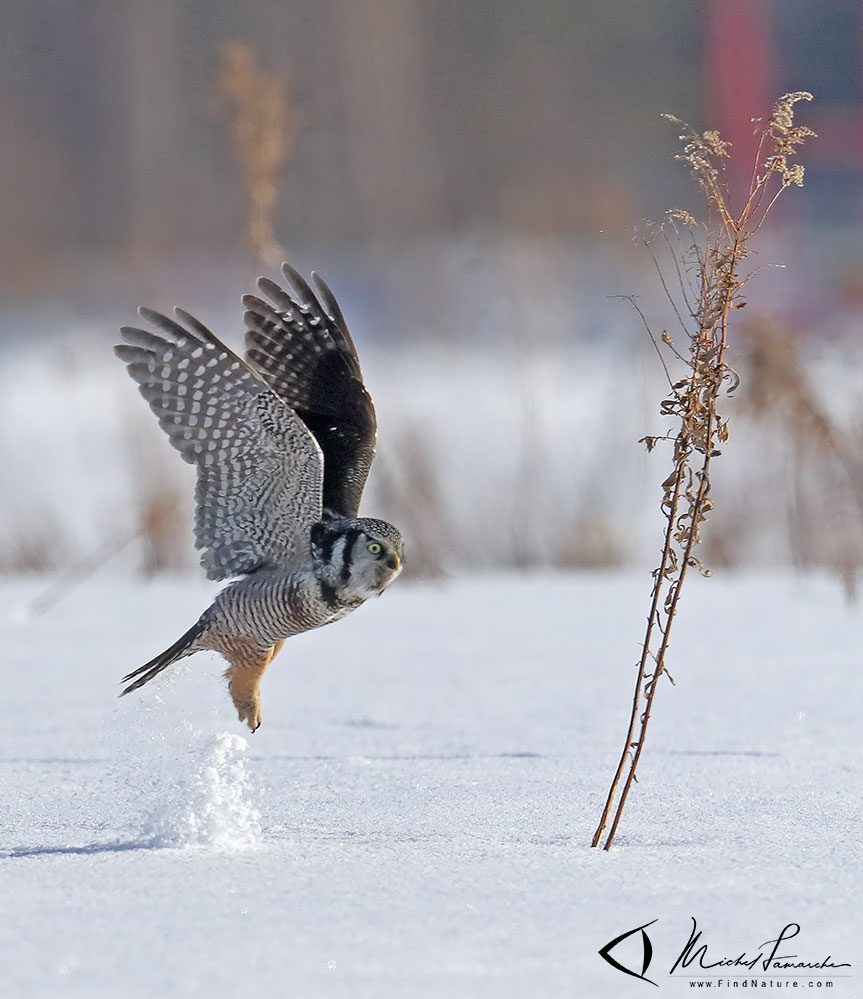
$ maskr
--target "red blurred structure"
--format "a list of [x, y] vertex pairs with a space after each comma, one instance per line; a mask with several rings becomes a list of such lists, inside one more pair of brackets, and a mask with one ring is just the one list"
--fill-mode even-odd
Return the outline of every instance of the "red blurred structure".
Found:
[[[733, 196], [738, 197], [746, 192], [756, 141], [751, 119], [768, 114], [783, 85], [779, 81], [792, 76], [793, 67], [786, 67], [776, 42], [776, 26], [769, 14], [769, 6], [762, 0], [709, 0], [706, 39], [706, 83], [708, 120], [716, 123], [723, 136], [733, 143], [734, 155], [728, 167]], [[815, 93], [815, 104], [800, 111], [802, 116], [818, 135], [818, 140], [806, 148], [807, 161], [838, 169], [863, 170], [863, 107], [860, 103], [828, 104]], [[857, 17], [858, 74], [863, 78], [863, 3], [859, 3]], [[808, 66], [801, 66], [805, 78]]]
[[767, 113], [776, 97], [773, 68], [774, 64], [769, 23], [761, 0], [711, 0], [708, 11], [707, 32], [707, 64], [708, 120], [715, 122], [723, 137], [732, 143], [733, 155], [729, 164], [729, 181], [735, 201], [748, 190], [753, 159], [757, 143], [752, 119]]

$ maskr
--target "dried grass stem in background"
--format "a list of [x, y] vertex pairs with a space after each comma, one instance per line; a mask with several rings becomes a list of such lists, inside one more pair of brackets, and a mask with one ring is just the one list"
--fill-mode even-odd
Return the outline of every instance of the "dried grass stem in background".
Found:
[[233, 138], [248, 200], [248, 240], [258, 260], [274, 266], [282, 261], [284, 253], [274, 234], [273, 215], [283, 163], [296, 138], [297, 121], [287, 108], [285, 81], [277, 74], [267, 72], [259, 67], [251, 48], [240, 43], [231, 43], [224, 51], [219, 80], [219, 89], [230, 105]]
[[[706, 220], [700, 224], [686, 212], [676, 210], [644, 241], [652, 255], [664, 289], [687, 342], [679, 349], [669, 332], [651, 338], [667, 374], [671, 390], [660, 405], [660, 414], [674, 418], [676, 429], [667, 434], [642, 438], [650, 451], [662, 439], [673, 440], [672, 470], [663, 483], [661, 507], [666, 525], [660, 564], [654, 571], [650, 605], [625, 742], [592, 843], [597, 848], [611, 820], [603, 846], [608, 851], [613, 841], [637, 770], [660, 676], [667, 673], [666, 658], [672, 627], [689, 567], [709, 576], [695, 552], [702, 526], [713, 505], [710, 495], [710, 465], [728, 436], [728, 426], [716, 408], [724, 384], [732, 392], [740, 380], [725, 360], [731, 311], [744, 307], [741, 290], [747, 276], [740, 273], [750, 238], [758, 231], [779, 195], [791, 185], [802, 186], [804, 166], [790, 162], [805, 139], [813, 134], [809, 128], [794, 125], [794, 104], [812, 97], [802, 91], [781, 97], [767, 122], [759, 122], [760, 136], [746, 202], [738, 212], [732, 207], [725, 182], [725, 166], [730, 147], [715, 130], [698, 133], [672, 116], [664, 116], [682, 127], [683, 150], [675, 157], [688, 165], [706, 200]], [[678, 294], [671, 294], [654, 248], [658, 239], [670, 251]], [[671, 369], [683, 364], [686, 376], [672, 382]]]

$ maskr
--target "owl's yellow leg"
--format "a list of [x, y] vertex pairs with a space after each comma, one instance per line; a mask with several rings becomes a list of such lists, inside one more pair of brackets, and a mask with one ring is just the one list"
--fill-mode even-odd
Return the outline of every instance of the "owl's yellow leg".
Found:
[[241, 721], [246, 722], [251, 731], [255, 732], [261, 724], [260, 683], [264, 673], [272, 659], [283, 643], [281, 642], [264, 651], [250, 646], [235, 646], [228, 652], [224, 653], [231, 665], [225, 674], [229, 682], [229, 691]]

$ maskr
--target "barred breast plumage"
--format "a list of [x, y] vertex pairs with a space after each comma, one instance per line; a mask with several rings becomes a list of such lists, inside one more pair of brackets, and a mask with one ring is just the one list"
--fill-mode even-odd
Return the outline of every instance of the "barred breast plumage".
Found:
[[245, 295], [248, 353], [242, 361], [193, 316], [175, 309], [178, 322], [145, 308], [139, 312], [158, 332], [123, 326], [125, 343], [115, 348], [176, 449], [197, 468], [195, 535], [207, 576], [216, 580], [240, 576], [221, 592], [189, 631], [160, 655], [125, 677], [124, 695], [142, 686], [172, 663], [203, 649], [217, 650], [229, 661], [229, 688], [240, 718], [254, 731], [261, 721], [259, 684], [265, 670], [288, 637], [336, 621], [388, 586], [402, 569], [403, 541], [397, 529], [384, 521], [356, 517], [374, 452], [376, 425], [373, 404], [363, 384], [355, 347], [331, 290], [313, 273], [314, 291], [289, 265], [282, 265], [291, 292], [262, 277], [257, 285], [273, 304]]

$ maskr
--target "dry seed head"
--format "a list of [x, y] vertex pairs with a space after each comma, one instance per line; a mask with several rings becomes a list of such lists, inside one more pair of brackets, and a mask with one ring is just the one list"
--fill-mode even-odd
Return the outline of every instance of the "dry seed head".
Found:
[[780, 174], [784, 188], [793, 184], [799, 187], [803, 185], [804, 169], [802, 165], [789, 163], [789, 158], [797, 154], [798, 148], [808, 137], [815, 136], [815, 132], [807, 127], [794, 125], [794, 105], [800, 101], [812, 101], [812, 95], [807, 92], [795, 92], [784, 96], [777, 101], [766, 128], [774, 153], [765, 160], [764, 165], [768, 173], [773, 172]]
[[704, 146], [709, 151], [711, 155], [722, 158], [726, 158], [730, 155], [729, 150], [731, 144], [721, 139], [719, 131], [714, 130], [706, 130], [701, 137]]
[[695, 227], [697, 223], [696, 219], [688, 212], [682, 209], [677, 208], [667, 210], [666, 215], [672, 221], [677, 222], [688, 227]]
[[793, 92], [785, 95], [778, 99], [774, 107], [769, 123], [769, 129], [779, 131], [788, 131], [793, 128], [794, 110], [794, 104], [801, 101], [812, 101], [813, 97], [810, 92]]
[[[803, 182], [805, 170], [802, 164], [788, 164], [786, 155], [776, 155], [768, 157], [765, 161], [764, 166], [768, 172], [776, 172], [781, 174], [783, 183], [786, 186], [793, 184], [799, 187], [803, 187]], [[811, 132], [807, 134], [815, 134]]]
[[730, 143], [722, 139], [719, 132], [715, 130], [708, 130], [699, 134], [675, 116], [663, 113], [664, 118], [682, 126], [685, 130], [678, 139], [685, 144], [682, 153], [676, 154], [675, 159], [688, 164], [694, 177], [702, 187], [709, 188], [714, 186], [720, 172], [720, 161], [729, 156]]

